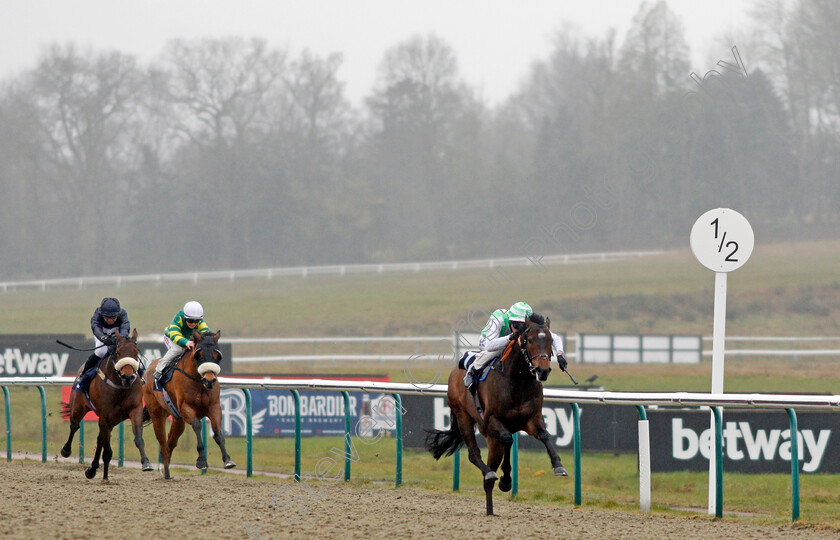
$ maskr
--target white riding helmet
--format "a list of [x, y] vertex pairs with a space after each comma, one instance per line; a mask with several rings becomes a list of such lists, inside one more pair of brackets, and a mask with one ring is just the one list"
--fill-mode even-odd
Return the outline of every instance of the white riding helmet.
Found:
[[184, 306], [183, 311], [186, 318], [191, 319], [201, 319], [203, 316], [203, 307], [199, 302], [195, 301], [188, 301]]

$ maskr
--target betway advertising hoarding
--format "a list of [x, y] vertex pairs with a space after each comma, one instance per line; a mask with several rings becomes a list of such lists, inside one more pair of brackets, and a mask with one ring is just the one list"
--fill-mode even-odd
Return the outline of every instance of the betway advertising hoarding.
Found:
[[[636, 452], [638, 448], [637, 414], [635, 407], [624, 407], [597, 405], [585, 405], [580, 407], [581, 443], [583, 450], [620, 452]], [[422, 448], [425, 436], [425, 429], [450, 429], [450, 410], [444, 397], [418, 396], [401, 396], [404, 410], [404, 443], [407, 447]], [[573, 415], [571, 405], [562, 403], [544, 402], [542, 411], [547, 430], [558, 448], [571, 448], [573, 444], [574, 430]], [[519, 447], [529, 449], [544, 449], [543, 444], [534, 438], [522, 433], [519, 439]], [[482, 436], [477, 435], [481, 447], [487, 446]]]
[[[0, 378], [34, 376], [75, 376], [92, 351], [77, 351], [58, 344], [57, 339], [79, 349], [88, 349], [94, 346], [93, 338], [83, 334], [19, 334], [15, 335], [0, 335]], [[156, 359], [162, 357], [166, 349], [162, 342], [150, 342], [138, 341], [138, 347], [147, 364]], [[218, 345], [224, 357], [221, 363], [222, 374], [231, 374], [231, 346], [223, 341]]]
[[[784, 410], [770, 411], [741, 411], [729, 409], [723, 411], [723, 471], [751, 473], [789, 473], [793, 438], [790, 432], [788, 417]], [[714, 434], [710, 427], [710, 412], [694, 410], [649, 410], [652, 472], [681, 471], [708, 471], [710, 450], [714, 444]], [[806, 473], [823, 472], [840, 473], [840, 414], [819, 412], [797, 411], [798, 430], [797, 447], [801, 471]]]

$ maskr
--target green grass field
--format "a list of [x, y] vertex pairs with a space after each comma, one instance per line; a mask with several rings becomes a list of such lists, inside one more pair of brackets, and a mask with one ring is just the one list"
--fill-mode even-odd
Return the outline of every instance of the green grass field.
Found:
[[[194, 298], [204, 303], [208, 324], [226, 337], [447, 335], [455, 328], [479, 331], [490, 309], [524, 299], [552, 319], [552, 329], [563, 332], [680, 333], [711, 335], [713, 273], [703, 268], [688, 251], [622, 262], [522, 269], [368, 275], [209, 282], [192, 285], [138, 285], [123, 289], [97, 288], [0, 293], [0, 327], [4, 333], [89, 332], [88, 319], [103, 296], [118, 296], [142, 335], [158, 334], [184, 302]], [[729, 276], [727, 335], [840, 336], [840, 241], [765, 245], [759, 240], [749, 263]], [[726, 359], [726, 392], [840, 393], [838, 358], [732, 357]], [[579, 381], [598, 374], [597, 383], [613, 391], [709, 391], [712, 365], [708, 360], [697, 365], [570, 365]], [[728, 518], [783, 524], [790, 519], [790, 476], [724, 474], [724, 511], [749, 514]], [[631, 510], [638, 509], [638, 475], [635, 455], [584, 454], [582, 467], [583, 505]], [[522, 452], [519, 500], [544, 504], [573, 505], [574, 480], [553, 478], [542, 453]], [[682, 508], [706, 508], [708, 475], [700, 473], [655, 473], [652, 480], [654, 512], [680, 512]], [[801, 514], [803, 524], [840, 529], [840, 475], [803, 475], [801, 483]], [[408, 381], [404, 362], [328, 364], [236, 365], [237, 373], [272, 371], [305, 375], [333, 373], [389, 374], [392, 381]], [[36, 389], [11, 389], [14, 450], [40, 453], [40, 406]], [[352, 466], [354, 484], [393, 486], [395, 457], [393, 440], [386, 439], [370, 446], [357, 444], [361, 459]], [[434, 490], [451, 490], [452, 458], [436, 462], [423, 452], [406, 452], [404, 484]], [[256, 469], [293, 473], [293, 443], [292, 439], [256, 439], [253, 457]], [[54, 456], [67, 436], [67, 425], [58, 418], [58, 390], [49, 389], [48, 454]], [[303, 441], [303, 471], [309, 471], [341, 439], [311, 438]], [[478, 474], [463, 457], [461, 489], [464, 496], [481, 497]], [[412, 365], [414, 380], [431, 381], [446, 373], [445, 365]], [[175, 462], [194, 463], [195, 437], [186, 432], [175, 454]], [[228, 447], [240, 467], [245, 467], [245, 441], [233, 438]], [[88, 425], [85, 456], [92, 456], [96, 426]], [[218, 449], [210, 442], [210, 465], [220, 464]], [[127, 440], [126, 459], [137, 460], [137, 450]], [[149, 427], [144, 434], [152, 456], [156, 447]], [[548, 384], [568, 384], [556, 369]], [[563, 460], [571, 472], [572, 456], [563, 452]]]

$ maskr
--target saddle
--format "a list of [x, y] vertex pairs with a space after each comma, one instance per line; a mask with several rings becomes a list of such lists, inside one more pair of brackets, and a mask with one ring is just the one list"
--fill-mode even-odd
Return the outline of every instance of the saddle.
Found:
[[174, 360], [163, 370], [161, 374], [160, 379], [155, 381], [154, 388], [155, 391], [162, 391], [166, 385], [171, 379], [178, 364], [185, 354], [183, 353]]
[[72, 387], [72, 389], [81, 393], [85, 398], [92, 411], [98, 414], [98, 412], [90, 399], [89, 392], [90, 384], [95, 377], [99, 369], [98, 365], [89, 369], [78, 376]]
[[[480, 373], [474, 373], [473, 377], [475, 382], [471, 393], [478, 413], [480, 418], [484, 419], [484, 412], [479, 399], [477, 390], [479, 383], [484, 381], [488, 376], [491, 370], [494, 369], [501, 358], [501, 353], [490, 360], [482, 369]], [[459, 369], [469, 370], [469, 369], [475, 361], [478, 351], [468, 351], [460, 359], [458, 365]], [[501, 368], [501, 364], [497, 365]]]

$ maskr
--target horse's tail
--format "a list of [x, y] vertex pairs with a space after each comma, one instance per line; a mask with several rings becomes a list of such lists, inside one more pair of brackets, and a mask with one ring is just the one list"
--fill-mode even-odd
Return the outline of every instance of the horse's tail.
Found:
[[64, 420], [69, 420], [71, 413], [71, 405], [67, 402], [61, 402], [61, 418]]
[[149, 425], [152, 421], [150, 414], [147, 407], [144, 405], [143, 409], [142, 422], [144, 426], [145, 426]]
[[437, 460], [444, 455], [450, 456], [463, 446], [464, 442], [457, 424], [457, 417], [453, 414], [451, 417], [451, 424], [449, 430], [426, 430], [425, 447]]

